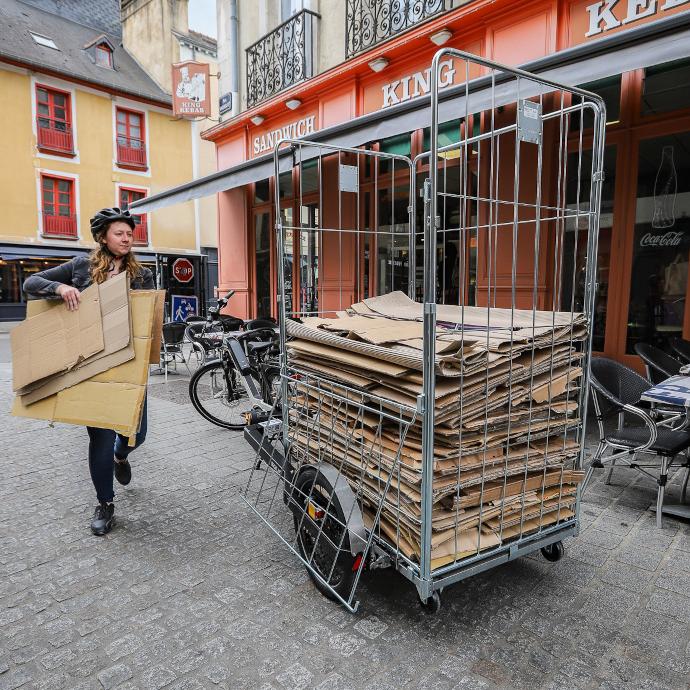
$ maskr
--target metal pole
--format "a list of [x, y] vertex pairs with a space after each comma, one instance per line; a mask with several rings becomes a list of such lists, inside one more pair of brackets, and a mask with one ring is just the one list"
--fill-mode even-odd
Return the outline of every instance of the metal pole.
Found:
[[436, 53], [433, 59], [431, 69], [431, 103], [430, 178], [424, 181], [424, 260], [423, 325], [424, 342], [423, 349], [422, 483], [420, 586], [419, 592], [422, 599], [427, 600], [433, 591], [431, 580], [431, 553], [433, 485], [435, 406], [435, 343], [436, 321], [436, 241], [438, 220], [436, 212], [438, 152], [438, 93], [440, 58], [445, 53], [442, 49]]

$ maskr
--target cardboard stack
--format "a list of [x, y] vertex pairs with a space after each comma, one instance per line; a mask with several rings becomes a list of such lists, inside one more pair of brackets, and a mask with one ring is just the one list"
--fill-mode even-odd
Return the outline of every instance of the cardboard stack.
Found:
[[[567, 313], [439, 306], [437, 312], [432, 537], [432, 567], [440, 566], [574, 516], [577, 487], [583, 475], [572, 468], [579, 449], [574, 432], [579, 424], [578, 406], [583, 344], [587, 331], [583, 315]], [[333, 319], [313, 318], [287, 323], [289, 366], [304, 377], [293, 387], [290, 430], [297, 459], [308, 462], [326, 461], [341, 469], [362, 499], [370, 525], [383, 499], [380, 528], [389, 541], [411, 560], [420, 558], [421, 518], [422, 415], [414, 412], [422, 389], [423, 350], [422, 306], [398, 292], [359, 302]], [[357, 404], [368, 397], [368, 410]]]
[[11, 414], [18, 416], [112, 429], [130, 438], [132, 442], [139, 425], [148, 376], [149, 363], [158, 363], [165, 291], [129, 291], [126, 273], [99, 285], [92, 285], [83, 292], [79, 309], [71, 313], [60, 300], [36, 300], [28, 302], [27, 319], [11, 332], [13, 364], [13, 390], [17, 393]]

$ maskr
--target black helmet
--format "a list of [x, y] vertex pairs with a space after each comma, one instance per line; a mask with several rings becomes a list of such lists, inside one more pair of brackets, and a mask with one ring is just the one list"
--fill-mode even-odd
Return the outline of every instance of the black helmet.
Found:
[[135, 227], [135, 221], [127, 210], [122, 210], [116, 206], [112, 208], [105, 208], [97, 212], [90, 220], [90, 227], [94, 240], [98, 241], [99, 234], [106, 230], [109, 225], [114, 222], [119, 221], [127, 223], [134, 231]]

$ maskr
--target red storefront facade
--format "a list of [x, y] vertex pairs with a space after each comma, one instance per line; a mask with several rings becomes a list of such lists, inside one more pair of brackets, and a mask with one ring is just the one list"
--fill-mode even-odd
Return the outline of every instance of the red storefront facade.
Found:
[[[641, 340], [662, 345], [671, 336], [690, 338], [690, 287], [688, 283], [688, 258], [690, 254], [690, 59], [690, 47], [682, 58], [625, 70], [590, 84], [585, 80], [579, 83], [603, 95], [607, 105], [606, 178], [603, 191], [594, 348], [639, 368], [632, 346]], [[690, 0], [541, 1], [525, 3], [480, 0], [440, 15], [258, 105], [205, 132], [204, 137], [216, 142], [219, 171], [269, 154], [280, 138], [303, 138], [369, 113], [380, 112], [429, 94], [429, 66], [437, 47], [428, 38], [446, 28], [452, 34], [446, 45], [511, 65], [523, 65], [547, 56], [567, 56], [573, 48], [656, 23], [688, 25]], [[237, 290], [229, 309], [233, 314], [246, 317], [276, 314], [275, 183], [271, 177], [219, 192], [219, 290]], [[281, 210], [288, 217], [311, 225], [327, 212], [328, 194], [314, 186], [314, 181], [303, 169], [301, 181], [294, 170], [281, 183]], [[303, 300], [316, 304], [329, 281], [327, 247], [302, 246], [297, 235], [294, 239], [295, 257], [300, 257], [295, 282]], [[421, 121], [418, 129], [367, 144], [374, 148], [414, 156], [428, 149], [429, 134]], [[353, 255], [352, 297], [358, 300], [370, 290], [365, 281], [378, 281], [374, 257], [371, 268], [360, 264], [370, 259]], [[481, 74], [466, 74], [450, 59], [441, 67], [440, 86], [449, 88]], [[591, 133], [578, 125], [571, 134], [573, 149], [591, 140]], [[377, 58], [385, 58], [387, 66], [376, 74], [368, 65]], [[291, 98], [302, 103], [293, 111], [285, 107]], [[455, 134], [452, 124], [443, 131], [452, 141]], [[372, 212], [380, 201], [371, 196]], [[538, 270], [554, 270], [546, 262]], [[251, 122], [259, 116], [264, 120], [257, 126]], [[572, 252], [585, 251], [573, 245]]]

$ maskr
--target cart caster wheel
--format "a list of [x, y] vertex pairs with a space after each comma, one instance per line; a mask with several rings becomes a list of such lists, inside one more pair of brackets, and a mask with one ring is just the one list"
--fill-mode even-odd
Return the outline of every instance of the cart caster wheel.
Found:
[[441, 607], [441, 600], [439, 592], [435, 591], [428, 599], [424, 601], [420, 600], [421, 605], [425, 611], [431, 614], [437, 614]]
[[551, 562], [557, 562], [563, 557], [564, 553], [564, 547], [562, 542], [558, 541], [548, 546], [542, 548], [541, 552], [545, 559]]

